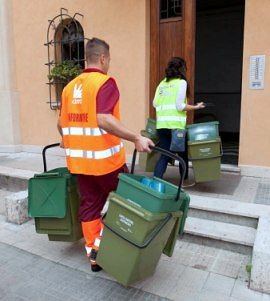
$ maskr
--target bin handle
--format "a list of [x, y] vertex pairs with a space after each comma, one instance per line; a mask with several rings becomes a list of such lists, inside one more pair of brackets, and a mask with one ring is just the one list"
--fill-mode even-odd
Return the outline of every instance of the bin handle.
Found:
[[47, 172], [47, 166], [46, 157], [46, 153], [47, 149], [59, 146], [61, 144], [59, 143], [56, 143], [48, 145], [43, 148], [42, 153], [43, 162], [44, 172]]
[[125, 237], [124, 237], [116, 230], [104, 223], [104, 226], [114, 233], [116, 235], [120, 237], [126, 241], [134, 246], [139, 248], [142, 249], [146, 248], [154, 239], [159, 233], [162, 229], [168, 222], [172, 217], [172, 215], [170, 212], [166, 217], [166, 218], [162, 220], [148, 236], [142, 244], [138, 244]]
[[[175, 201], [178, 201], [181, 191], [181, 188], [183, 180], [183, 175], [185, 175], [186, 173], [186, 168], [187, 168], [184, 160], [178, 155], [166, 150], [159, 147], [155, 146], [154, 147], [150, 146], [150, 150], [151, 148], [153, 152], [154, 151], [158, 152], [175, 160], [179, 161], [179, 167], [180, 179], [178, 187], [177, 195], [176, 196]], [[135, 165], [137, 153], [137, 152], [136, 148], [133, 153], [131, 169], [131, 174], [134, 174]]]
[[220, 143], [220, 155], [212, 157], [207, 158], [209, 157], [201, 158], [189, 158], [190, 161], [193, 161], [207, 159], [212, 159], [219, 158], [223, 156], [223, 150], [222, 143]]
[[35, 178], [39, 178], [54, 177], [58, 177], [59, 175], [59, 173], [55, 172], [57, 173], [49, 173], [35, 174]]

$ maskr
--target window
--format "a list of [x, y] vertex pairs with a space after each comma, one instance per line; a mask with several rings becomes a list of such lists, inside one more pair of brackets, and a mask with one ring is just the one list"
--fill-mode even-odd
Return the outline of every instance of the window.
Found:
[[182, 15], [182, 0], [160, 0], [160, 19], [166, 19], [170, 18], [181, 17]]
[[49, 82], [47, 82], [49, 89], [49, 100], [48, 102], [52, 110], [58, 109], [61, 105], [61, 97], [63, 88], [69, 81], [75, 77], [85, 68], [84, 47], [85, 40], [89, 40], [84, 37], [84, 32], [80, 23], [78, 22], [77, 17], [83, 17], [81, 13], [76, 13], [72, 16], [69, 14], [67, 9], [61, 7], [60, 14], [49, 20], [48, 19], [49, 25], [47, 31], [47, 41], [44, 45], [47, 47], [48, 61], [46, 64], [48, 67], [48, 76]]
[[73, 19], [66, 19], [61, 22], [58, 26], [55, 33], [55, 59], [56, 63], [60, 63], [66, 61], [71, 61], [75, 64], [80, 66], [83, 70], [85, 66], [84, 53], [84, 34], [83, 29], [79, 22]]

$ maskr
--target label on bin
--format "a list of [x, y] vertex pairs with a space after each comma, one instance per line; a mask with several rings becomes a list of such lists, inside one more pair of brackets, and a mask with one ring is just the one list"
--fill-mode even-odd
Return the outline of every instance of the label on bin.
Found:
[[134, 222], [128, 218], [121, 214], [119, 214], [119, 218], [120, 222], [130, 227], [133, 226]]
[[204, 153], [209, 153], [211, 149], [212, 148], [204, 148], [199, 150], [201, 151], [199, 152]]
[[196, 134], [195, 141], [206, 140], [207, 140], [208, 136], [208, 134], [198, 134], [197, 136]]

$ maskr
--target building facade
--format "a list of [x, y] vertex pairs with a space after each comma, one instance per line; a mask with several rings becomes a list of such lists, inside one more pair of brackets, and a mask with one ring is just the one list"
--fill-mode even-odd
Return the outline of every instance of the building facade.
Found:
[[[0, 152], [19, 151], [39, 152], [42, 146], [60, 141], [56, 128], [58, 110], [51, 109], [48, 83], [48, 62], [47, 39], [48, 21], [60, 14], [61, 8], [66, 8], [61, 13], [75, 18], [82, 28], [85, 38], [98, 37], [107, 41], [111, 48], [111, 63], [110, 74], [116, 79], [120, 89], [122, 122], [129, 128], [137, 132], [144, 128], [147, 116], [153, 116], [151, 104], [155, 87], [162, 77], [168, 58], [174, 55], [181, 55], [187, 60], [191, 96], [190, 101], [209, 100], [215, 105], [215, 111], [208, 111], [208, 117], [214, 115], [220, 122], [220, 128], [225, 138], [233, 137], [239, 148], [239, 157], [237, 148], [237, 163], [243, 174], [270, 176], [270, 141], [269, 137], [270, 119], [270, 107], [268, 100], [270, 93], [270, 84], [269, 50], [270, 39], [267, 29], [270, 25], [270, 2], [266, 0], [257, 0], [227, 1], [207, 0], [207, 6], [200, 0], [172, 0], [168, 1], [148, 0], [104, 0], [100, 1], [90, 0], [57, 0], [53, 1], [1, 0], [0, 11], [1, 28], [0, 60], [2, 67], [0, 86]], [[251, 85], [258, 75], [262, 86], [257, 89]], [[190, 115], [189, 122], [193, 122], [198, 117]], [[127, 143], [128, 154], [132, 151], [132, 145]], [[51, 60], [57, 60], [54, 50]], [[58, 20], [53, 30], [57, 31]]]

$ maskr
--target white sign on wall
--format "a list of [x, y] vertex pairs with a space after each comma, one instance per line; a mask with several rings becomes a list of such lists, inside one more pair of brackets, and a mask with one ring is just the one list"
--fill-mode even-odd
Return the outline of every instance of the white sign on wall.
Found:
[[252, 89], [264, 89], [264, 83], [265, 63], [265, 55], [252, 55], [254, 56], [250, 56], [250, 61], [249, 84], [249, 88]]

